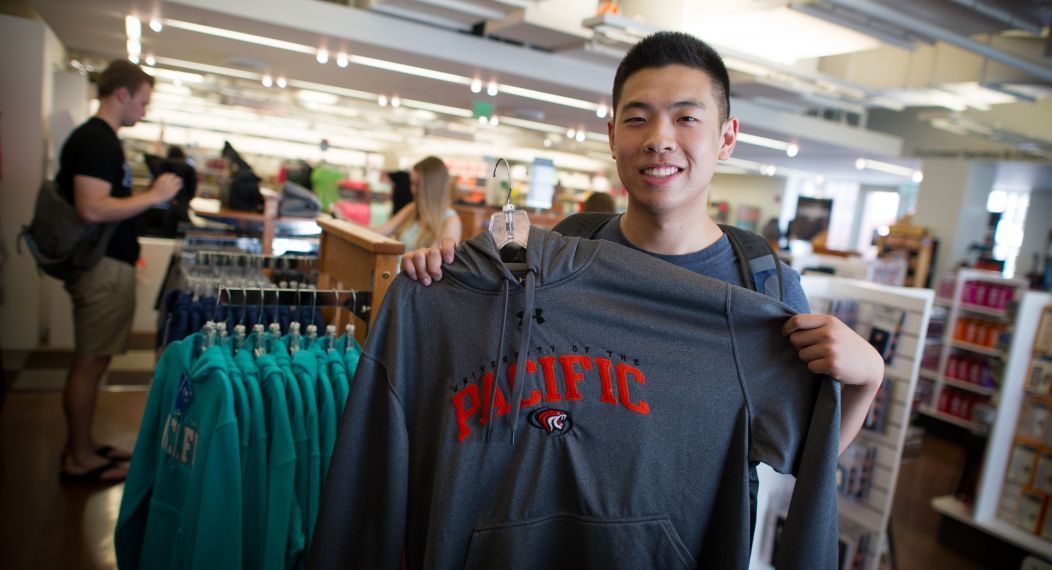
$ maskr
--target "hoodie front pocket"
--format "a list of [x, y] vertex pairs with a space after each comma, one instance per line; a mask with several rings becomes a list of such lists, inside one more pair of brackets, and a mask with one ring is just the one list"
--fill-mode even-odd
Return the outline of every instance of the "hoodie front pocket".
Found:
[[557, 514], [535, 519], [475, 527], [467, 553], [466, 569], [502, 568], [598, 568], [603, 570], [657, 568], [695, 568], [693, 557], [683, 543], [667, 515], [620, 518], [593, 517], [571, 514]]

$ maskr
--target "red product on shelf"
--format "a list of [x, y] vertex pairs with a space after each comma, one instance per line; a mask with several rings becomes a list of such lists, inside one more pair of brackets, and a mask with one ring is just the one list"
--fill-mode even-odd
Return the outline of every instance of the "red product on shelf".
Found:
[[959, 357], [955, 354], [951, 354], [948, 359], [946, 370], [946, 376], [954, 379], [958, 378], [958, 373]]
[[964, 283], [962, 287], [962, 297], [961, 301], [965, 303], [974, 304], [975, 302], [975, 282], [969, 281]]
[[973, 303], [977, 305], [984, 306], [987, 304], [987, 300], [989, 289], [989, 285], [984, 282], [978, 282], [975, 287], [975, 299]]

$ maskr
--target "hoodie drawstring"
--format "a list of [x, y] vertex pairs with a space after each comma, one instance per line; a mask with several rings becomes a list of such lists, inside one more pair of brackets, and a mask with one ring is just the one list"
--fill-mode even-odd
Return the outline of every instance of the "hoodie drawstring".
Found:
[[[508, 381], [508, 392], [512, 394], [511, 403], [511, 441], [514, 445], [519, 420], [521, 403], [525, 380], [527, 356], [531, 334], [534, 308], [534, 296], [536, 284], [536, 274], [530, 269], [525, 276], [525, 286], [522, 328], [516, 365], [516, 373], [513, 384], [509, 376]], [[484, 402], [488, 402], [487, 421], [485, 440], [488, 444], [495, 419], [495, 397], [497, 387], [506, 368], [503, 364], [505, 335], [508, 314], [510, 294], [509, 281], [504, 281], [504, 306], [498, 348], [497, 362], [490, 390], [484, 396]]]
[[524, 389], [527, 354], [529, 347], [533, 318], [536, 274], [530, 269], [525, 276], [525, 286], [523, 316], [523, 321], [516, 367], [516, 376], [511, 391], [513, 393], [510, 420], [512, 424], [511, 441], [514, 445], [519, 419], [522, 396]]
[[504, 295], [504, 303], [498, 346], [498, 353], [494, 373], [494, 377], [488, 393], [484, 394], [484, 398], [483, 403], [488, 402], [488, 409], [483, 416], [487, 418], [487, 425], [485, 437], [486, 444], [488, 443], [494, 422], [495, 415], [494, 414], [495, 395], [501, 374], [504, 346], [510, 295], [509, 284], [507, 280], [503, 281]]

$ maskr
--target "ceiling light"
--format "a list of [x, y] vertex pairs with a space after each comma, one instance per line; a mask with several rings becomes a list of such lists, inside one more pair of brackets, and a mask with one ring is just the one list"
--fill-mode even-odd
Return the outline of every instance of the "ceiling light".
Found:
[[271, 87], [273, 84], [273, 78], [268, 74], [262, 77], [261, 81], [263, 86], [267, 87]]
[[139, 61], [139, 56], [136, 54], [130, 54], [128, 58], [131, 63], [138, 64], [140, 60]]
[[323, 64], [327, 63], [329, 59], [329, 54], [327, 50], [323, 48], [316, 51], [316, 59], [318, 63]]
[[168, 79], [172, 81], [179, 81], [188, 83], [201, 84], [204, 82], [204, 77], [199, 74], [179, 71], [161, 68], [152, 67], [144, 69], [145, 72], [155, 77]]
[[788, 145], [785, 151], [787, 156], [791, 158], [798, 155], [800, 149], [797, 143], [793, 142]]
[[312, 90], [299, 89], [296, 94], [296, 98], [303, 102], [315, 103], [325, 105], [336, 105], [339, 101], [339, 97], [333, 94]]
[[279, 40], [266, 37], [187, 22], [169, 19], [163, 20], [164, 26], [245, 42], [312, 55], [316, 54], [317, 49], [312, 46]]
[[868, 159], [864, 159], [864, 168], [906, 177], [913, 177], [916, 171], [912, 168], [902, 166], [895, 164]]
[[484, 125], [488, 124], [488, 120], [486, 116], [479, 116], [478, 119], [479, 124]]
[[584, 142], [586, 137], [586, 134], [584, 130], [578, 130], [575, 135], [574, 139], [579, 142]]
[[401, 104], [401, 100], [399, 96], [397, 95], [393, 95], [390, 100], [390, 103], [393, 108], [398, 108]]
[[770, 138], [740, 132], [737, 137], [737, 140], [744, 143], [776, 150], [788, 152], [791, 143]]
[[911, 179], [914, 183], [918, 183], [918, 184], [923, 181], [924, 177], [923, 172], [919, 170], [914, 172], [911, 178]]
[[497, 116], [493, 115], [490, 119], [490, 125], [493, 126], [499, 126], [500, 122]]
[[138, 39], [129, 38], [126, 43], [127, 51], [130, 56], [136, 56], [136, 59], [141, 53], [141, 45]]
[[350, 62], [360, 65], [393, 71], [457, 84], [467, 85], [471, 81], [466, 77], [457, 75], [409, 65], [361, 56], [353, 55], [349, 56]]
[[283, 89], [287, 87], [287, 81], [285, 77], [281, 76], [279, 76], [276, 81], [276, 83], [278, 87]]
[[388, 97], [382, 94], [377, 97], [377, 101], [378, 105], [382, 107], [386, 107], [388, 104]]
[[823, 175], [816, 175], [814, 181], [816, 185], [821, 185], [823, 184], [825, 179]]
[[592, 102], [530, 89], [513, 86], [504, 84], [499, 87], [503, 93], [571, 107], [591, 111], [595, 111], [599, 105]]
[[162, 22], [158, 19], [155, 18], [150, 20], [149, 26], [152, 31], [159, 33], [163, 30], [163, 26]]
[[257, 81], [261, 79], [261, 75], [258, 73], [250, 72], [238, 69], [212, 65], [171, 58], [156, 57], [158, 64], [220, 75], [245, 79], [253, 81]]
[[600, 118], [604, 118], [608, 111], [608, 106], [604, 103], [600, 103], [596, 109], [596, 116]]
[[487, 87], [487, 94], [490, 96], [496, 96], [498, 93], [498, 86], [496, 81], [491, 81]]
[[125, 24], [126, 34], [129, 39], [137, 39], [141, 37], [141, 22], [139, 18], [129, 14], [125, 19]]
[[480, 93], [482, 89], [482, 80], [476, 78], [471, 81], [470, 89], [472, 93]]
[[151, 67], [156, 65], [156, 60], [153, 55], [147, 55], [145, 59], [145, 63], [146, 65]]
[[444, 105], [421, 101], [413, 100], [401, 100], [404, 107], [444, 114], [457, 117], [468, 118], [474, 114], [471, 110], [453, 107]]
[[855, 168], [859, 170], [862, 170], [866, 168], [867, 164], [867, 163], [866, 159], [862, 158], [858, 158], [855, 162]]
[[349, 65], [348, 57], [346, 53], [340, 53], [337, 55], [336, 62], [337, 66], [341, 68], [345, 68]]
[[550, 139], [546, 138], [545, 138], [543, 142], [543, 144], [545, 148], [549, 148], [552, 146], [552, 142]]
[[568, 139], [569, 138], [573, 139], [576, 135], [576, 131], [575, 130], [571, 128], [566, 131], [566, 135]]

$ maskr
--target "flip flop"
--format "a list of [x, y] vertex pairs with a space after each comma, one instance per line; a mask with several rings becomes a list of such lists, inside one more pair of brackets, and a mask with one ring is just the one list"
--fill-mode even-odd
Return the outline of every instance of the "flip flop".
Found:
[[95, 484], [110, 485], [119, 483], [124, 481], [126, 477], [124, 476], [117, 478], [104, 478], [103, 474], [110, 470], [119, 469], [122, 467], [117, 463], [112, 461], [85, 472], [76, 474], [61, 470], [59, 474], [59, 478], [62, 483]]
[[111, 462], [122, 461], [130, 461], [132, 457], [130, 453], [124, 452], [108, 445], [103, 445], [98, 447], [94, 450], [96, 454], [110, 460]]

